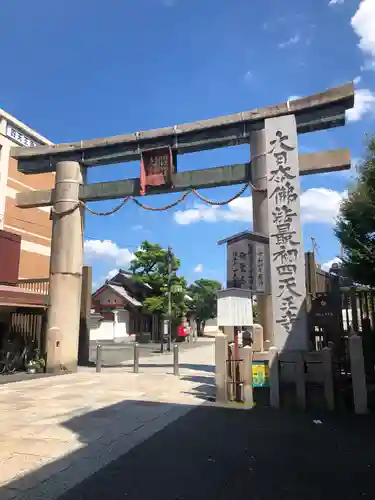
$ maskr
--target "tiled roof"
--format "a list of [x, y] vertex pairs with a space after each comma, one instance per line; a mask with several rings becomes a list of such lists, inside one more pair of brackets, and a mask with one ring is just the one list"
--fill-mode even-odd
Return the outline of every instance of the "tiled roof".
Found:
[[137, 307], [141, 307], [142, 305], [143, 304], [133, 297], [129, 295], [127, 291], [122, 287], [111, 283], [107, 283], [108, 287], [112, 289], [115, 292], [120, 295], [127, 301], [133, 305]]

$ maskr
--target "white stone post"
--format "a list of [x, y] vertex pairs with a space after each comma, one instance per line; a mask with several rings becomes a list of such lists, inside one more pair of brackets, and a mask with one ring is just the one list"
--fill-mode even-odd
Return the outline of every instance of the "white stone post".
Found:
[[228, 339], [226, 335], [220, 333], [216, 335], [215, 342], [215, 374], [216, 396], [216, 402], [222, 403], [226, 403], [228, 399], [227, 394], [228, 394], [227, 381], [227, 368], [228, 346]]
[[365, 369], [362, 342], [361, 336], [353, 335], [348, 338], [349, 346], [350, 361], [352, 381], [355, 414], [366, 414], [368, 410], [367, 403], [367, 393]]
[[113, 312], [113, 341], [116, 343], [118, 327], [118, 312], [119, 311], [115, 310]]
[[286, 115], [265, 120], [265, 145], [266, 157], [268, 221], [270, 252], [270, 265], [272, 300], [272, 317], [274, 337], [274, 345], [280, 351], [303, 351], [308, 350], [308, 335], [306, 307], [305, 261], [302, 240], [300, 213], [300, 191], [296, 120], [294, 115]]
[[249, 327], [249, 330], [252, 336], [253, 343], [252, 348], [254, 352], [262, 352], [264, 343], [263, 340], [263, 329], [262, 325], [258, 324], [254, 324]]
[[[54, 208], [50, 268], [49, 300], [47, 330], [47, 372], [73, 371], [77, 369], [80, 314], [82, 267], [83, 261], [83, 233], [81, 212], [78, 207], [79, 195], [79, 188], [83, 181], [81, 167], [78, 162], [70, 161], [61, 161], [56, 164], [56, 184], [54, 194]], [[55, 335], [58, 328], [60, 340], [53, 342]]]
[[[251, 167], [252, 183], [254, 187], [252, 194], [253, 218], [253, 231], [262, 234], [267, 237], [269, 236], [268, 208], [267, 185], [267, 158], [266, 154], [267, 148], [265, 130], [251, 132], [250, 142], [251, 152]], [[263, 328], [263, 340], [262, 349], [267, 351], [273, 343], [272, 301], [271, 295], [259, 294], [257, 297], [257, 307], [259, 315], [259, 322]]]
[[280, 408], [280, 388], [279, 365], [279, 356], [278, 351], [276, 347], [271, 347], [269, 350], [269, 373], [270, 395], [270, 406], [273, 408]]
[[324, 393], [327, 406], [327, 409], [331, 411], [334, 410], [335, 405], [334, 384], [333, 377], [332, 354], [332, 350], [328, 347], [324, 347], [321, 352], [322, 359], [323, 375]]
[[240, 356], [243, 360], [243, 372], [244, 390], [243, 395], [244, 393], [244, 403], [247, 405], [253, 406], [254, 401], [253, 396], [252, 371], [252, 366], [253, 354], [251, 346], [246, 346], [240, 349]]

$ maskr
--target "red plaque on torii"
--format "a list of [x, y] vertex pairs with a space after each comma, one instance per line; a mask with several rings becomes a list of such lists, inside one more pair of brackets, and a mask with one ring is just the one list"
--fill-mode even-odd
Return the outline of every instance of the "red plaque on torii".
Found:
[[172, 176], [176, 171], [176, 155], [170, 147], [143, 151], [141, 154], [140, 190], [140, 195], [146, 195], [148, 187], [165, 186], [167, 187], [171, 185], [172, 181]]

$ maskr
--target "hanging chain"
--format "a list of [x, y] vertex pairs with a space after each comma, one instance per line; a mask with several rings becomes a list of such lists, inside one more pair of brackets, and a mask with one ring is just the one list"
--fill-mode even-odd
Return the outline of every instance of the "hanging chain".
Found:
[[252, 184], [248, 182], [232, 197], [224, 201], [214, 201], [207, 198], [200, 194], [197, 190], [193, 189], [187, 191], [175, 201], [163, 207], [153, 207], [143, 204], [136, 198], [132, 196], [129, 196], [123, 199], [120, 204], [113, 209], [108, 211], [99, 212], [89, 207], [85, 202], [79, 201], [75, 206], [68, 210], [63, 212], [58, 212], [52, 207], [51, 212], [52, 216], [61, 217], [70, 214], [78, 208], [82, 207], [92, 214], [98, 216], [109, 216], [121, 210], [129, 200], [133, 201], [136, 205], [145, 210], [156, 212], [166, 211], [177, 206], [181, 203], [191, 194], [193, 194], [199, 198], [203, 202], [212, 206], [224, 206], [230, 203], [244, 194], [245, 190]]
[[151, 207], [142, 203], [137, 199], [133, 197], [132, 196], [132, 201], [141, 208], [148, 211], [153, 211], [157, 212], [166, 211], [172, 208], [173, 208], [182, 202], [190, 195], [191, 191], [190, 189], [189, 191], [185, 192], [180, 198], [168, 205], [159, 208]]
[[192, 189], [192, 193], [196, 195], [203, 202], [213, 206], [223, 206], [228, 204], [241, 196], [246, 190], [249, 186], [249, 183], [246, 183], [234, 196], [227, 200], [223, 201], [214, 201], [210, 200], [199, 193], [194, 189]]
[[106, 216], [111, 215], [117, 212], [122, 209], [129, 199], [133, 198], [131, 197], [127, 197], [122, 200], [120, 204], [113, 209], [109, 211], [105, 211], [101, 212], [95, 210], [91, 208], [85, 203], [81, 201], [80, 204], [83, 207], [89, 212], [94, 215], [99, 216]]

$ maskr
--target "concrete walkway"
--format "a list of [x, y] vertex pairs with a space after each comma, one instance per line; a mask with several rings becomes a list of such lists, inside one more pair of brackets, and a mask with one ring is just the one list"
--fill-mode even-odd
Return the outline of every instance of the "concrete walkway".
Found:
[[180, 377], [173, 377], [172, 372], [172, 354], [142, 359], [139, 375], [130, 373], [130, 368], [108, 368], [98, 375], [93, 369], [84, 369], [76, 374], [19, 382], [0, 386], [0, 499], [35, 500], [53, 500], [78, 483], [93, 474], [189, 411], [205, 401], [204, 396], [213, 392], [214, 375], [213, 370], [214, 347], [212, 342], [198, 348], [182, 352], [180, 356], [181, 369]]

